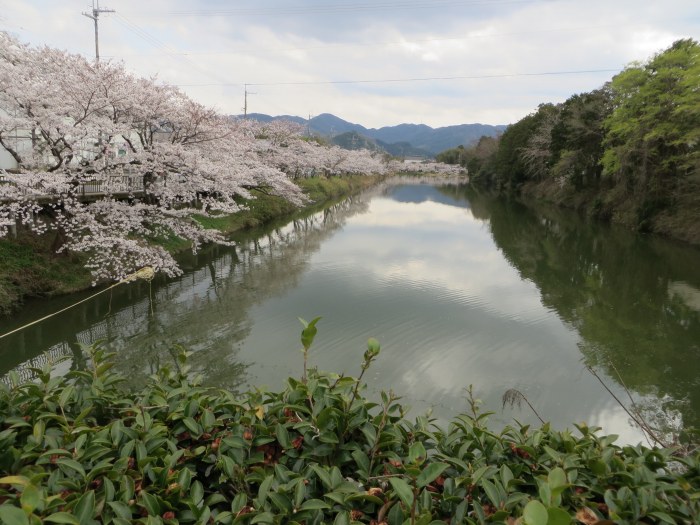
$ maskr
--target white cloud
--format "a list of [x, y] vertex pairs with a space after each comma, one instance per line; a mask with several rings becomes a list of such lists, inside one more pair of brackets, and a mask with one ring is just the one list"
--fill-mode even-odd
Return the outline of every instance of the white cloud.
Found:
[[[376, 281], [419, 290], [430, 288], [433, 294], [466, 304], [478, 303], [480, 307], [501, 318], [527, 324], [552, 321], [551, 316], [542, 304], [538, 290], [533, 283], [521, 279], [516, 270], [509, 266], [492, 242], [490, 235], [481, 222], [473, 218], [469, 209], [428, 201], [417, 203], [398, 202], [390, 199], [376, 198], [371, 203], [371, 212], [355, 216], [348, 220], [344, 242], [330, 242], [326, 249], [334, 260], [342, 260], [352, 267], [362, 265]], [[425, 245], [414, 240], [423, 236], [431, 239], [431, 243]], [[416, 207], [416, 213], [406, 213], [406, 208]], [[381, 241], [372, 242], [373, 235], [377, 235]], [[411, 233], [411, 239], [405, 238], [408, 229]], [[355, 242], [356, 233], [363, 242]]]
[[[681, 37], [698, 37], [700, 10], [696, 1], [674, 0], [641, 4], [632, 0], [592, 0], [584, 4], [567, 0], [549, 0], [484, 4], [452, 2], [418, 9], [413, 2], [394, 2], [395, 10], [341, 0], [321, 4], [304, 0], [293, 3], [276, 0], [262, 5], [252, 1], [231, 3], [214, 0], [153, 0], [147, 4], [133, 0], [106, 0], [101, 4], [117, 12], [100, 16], [101, 55], [119, 57], [136, 73], [180, 85], [193, 97], [229, 113], [240, 113], [245, 83], [264, 83], [249, 100], [250, 111], [304, 116], [328, 112], [369, 127], [411, 122], [436, 126], [475, 122], [496, 124], [512, 122], [534, 110], [540, 102], [561, 102], [572, 94], [595, 89], [611, 78], [614, 72], [580, 74], [352, 84], [323, 84], [333, 81], [465, 77], [623, 68], [630, 61], [646, 59]], [[29, 43], [63, 48], [89, 56], [94, 53], [92, 23], [80, 13], [89, 9], [85, 1], [50, 1], [0, 0], [0, 25]]]

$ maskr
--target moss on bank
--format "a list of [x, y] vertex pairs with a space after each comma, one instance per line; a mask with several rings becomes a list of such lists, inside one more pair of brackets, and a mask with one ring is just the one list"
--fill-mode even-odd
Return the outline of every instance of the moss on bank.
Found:
[[0, 297], [0, 314], [8, 314], [27, 297], [49, 296], [74, 292], [88, 288], [91, 284], [90, 272], [84, 268], [84, 257], [72, 254], [57, 254], [52, 250], [53, 234], [37, 235], [21, 234], [16, 238], [0, 239]]
[[[23, 230], [16, 238], [9, 237], [0, 240], [0, 315], [7, 315], [20, 306], [25, 298], [50, 296], [71, 293], [89, 288], [92, 281], [91, 273], [84, 267], [85, 257], [73, 254], [57, 254], [53, 248], [54, 233], [38, 236]], [[299, 210], [294, 205], [279, 197], [258, 193], [255, 198], [244, 203], [249, 209], [236, 214], [217, 217], [195, 217], [204, 227], [217, 229], [226, 235], [239, 230], [256, 227], [275, 219], [287, 216]], [[304, 179], [297, 182], [309, 199], [309, 206], [317, 205], [327, 200], [356, 192], [376, 184], [380, 178], [376, 176], [352, 175], [354, 176]], [[166, 238], [152, 239], [173, 254], [189, 249], [191, 243], [175, 236]]]

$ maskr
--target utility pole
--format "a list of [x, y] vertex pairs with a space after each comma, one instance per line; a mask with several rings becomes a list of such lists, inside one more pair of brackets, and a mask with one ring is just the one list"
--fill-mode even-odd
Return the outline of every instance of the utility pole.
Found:
[[244, 84], [244, 109], [243, 107], [244, 113], [244, 118], [247, 118], [247, 108], [248, 110], [247, 98], [249, 94], [251, 95], [258, 94], [253, 92], [248, 92], [247, 88], [248, 84]]
[[94, 21], [95, 42], [95, 53], [96, 63], [99, 63], [99, 49], [98, 26], [98, 21], [100, 13], [107, 13], [116, 12], [112, 9], [100, 8], [99, 4], [99, 0], [93, 0], [92, 5], [92, 12], [90, 13], [83, 12], [82, 15], [88, 17]]

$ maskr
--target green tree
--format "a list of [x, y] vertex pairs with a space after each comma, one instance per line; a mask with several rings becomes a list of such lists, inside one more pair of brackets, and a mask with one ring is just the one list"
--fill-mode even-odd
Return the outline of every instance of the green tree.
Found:
[[700, 46], [694, 39], [677, 40], [669, 49], [658, 54], [645, 65], [635, 64], [627, 68], [613, 79], [611, 86], [614, 110], [605, 122], [606, 134], [602, 163], [605, 174], [622, 184], [627, 193], [636, 196], [641, 210], [657, 207], [682, 188], [685, 179], [697, 171], [700, 155], [698, 145], [700, 133]]
[[511, 190], [516, 190], [530, 178], [531, 171], [523, 153], [531, 138], [536, 132], [549, 112], [551, 105], [541, 105], [538, 111], [525, 117], [516, 123], [508, 127], [501, 137], [498, 150], [489, 168], [492, 173], [492, 181], [496, 187]]
[[562, 106], [559, 120], [552, 129], [551, 156], [551, 173], [553, 177], [567, 182], [576, 190], [599, 182], [602, 171], [600, 162], [603, 152], [604, 122], [611, 112], [611, 92], [608, 84], [600, 89], [570, 97]]
[[458, 147], [448, 149], [436, 155], [436, 161], [452, 165], [457, 165], [466, 166], [465, 147], [462, 145], [456, 146]]

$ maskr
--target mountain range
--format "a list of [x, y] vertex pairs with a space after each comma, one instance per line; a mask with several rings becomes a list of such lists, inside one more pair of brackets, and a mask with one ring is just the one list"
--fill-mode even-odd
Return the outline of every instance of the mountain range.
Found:
[[289, 120], [308, 127], [310, 132], [329, 138], [332, 142], [348, 149], [364, 148], [382, 150], [396, 156], [422, 156], [431, 157], [444, 150], [462, 145], [466, 146], [475, 142], [482, 136], [494, 136], [503, 132], [507, 126], [503, 125], [465, 124], [434, 128], [423, 124], [403, 124], [378, 128], [367, 128], [359, 124], [351, 123], [331, 114], [324, 113], [310, 119], [287, 115], [273, 116], [257, 113], [247, 114], [247, 118], [265, 122], [280, 119]]

